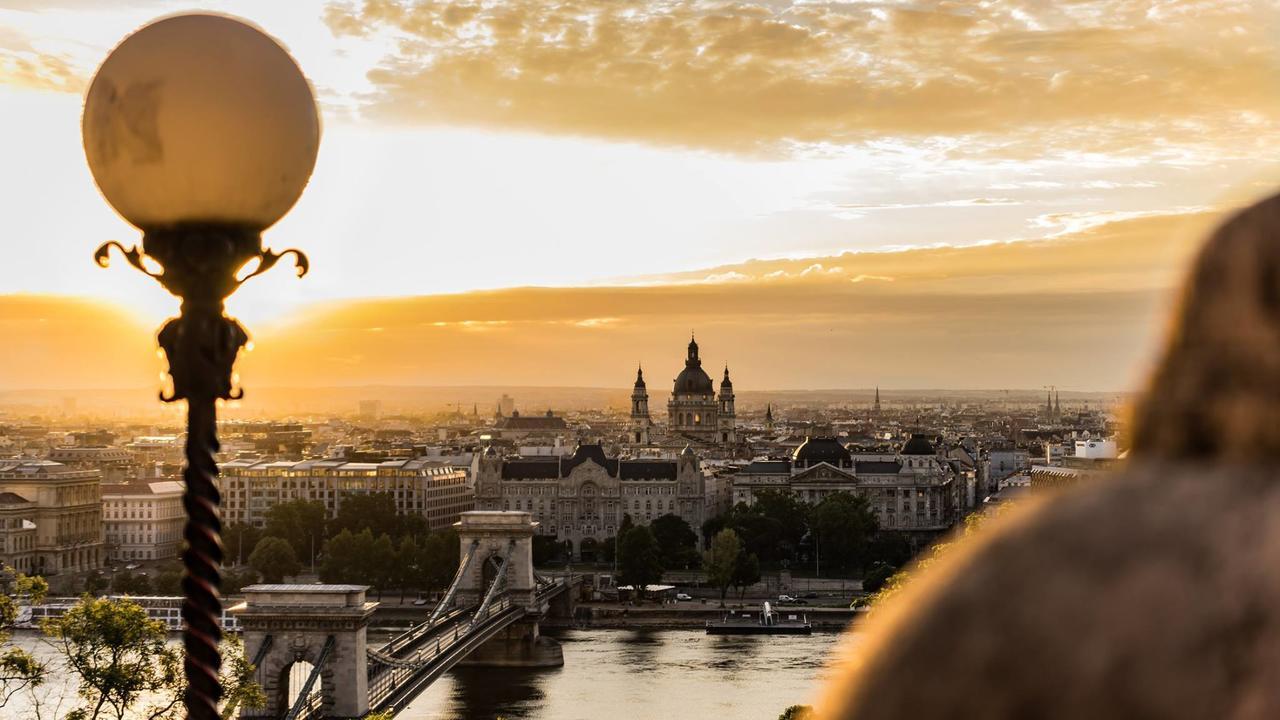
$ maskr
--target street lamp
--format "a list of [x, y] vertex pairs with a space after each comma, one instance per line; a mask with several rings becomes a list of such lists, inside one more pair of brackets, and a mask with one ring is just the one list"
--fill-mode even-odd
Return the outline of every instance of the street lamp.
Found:
[[202, 720], [218, 719], [221, 619], [219, 567], [223, 558], [216, 474], [216, 400], [242, 397], [233, 387], [232, 366], [248, 337], [241, 325], [224, 314], [224, 301], [244, 280], [268, 270], [282, 257], [292, 252], [299, 277], [307, 271], [308, 262], [300, 251], [273, 252], [262, 247], [261, 232], [279, 220], [297, 201], [314, 167], [320, 132], [313, 92], [292, 58], [275, 40], [242, 21], [220, 15], [190, 14], [161, 19], [128, 37], [103, 61], [87, 92], [82, 123], [88, 165], [102, 194], [121, 216], [144, 233], [141, 248], [126, 248], [114, 241], [100, 246], [94, 259], [105, 268], [112, 248], [183, 301], [179, 317], [168, 320], [157, 337], [169, 363], [173, 389], [160, 397], [167, 402], [188, 401], [184, 506], [187, 513], [183, 612], [187, 717]]

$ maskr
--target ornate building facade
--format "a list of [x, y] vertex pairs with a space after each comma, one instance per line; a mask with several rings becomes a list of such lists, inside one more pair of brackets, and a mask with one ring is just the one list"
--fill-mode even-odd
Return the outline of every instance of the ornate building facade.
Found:
[[539, 524], [538, 532], [571, 542], [575, 558], [594, 558], [601, 542], [616, 537], [625, 513], [637, 524], [646, 524], [665, 514], [679, 515], [698, 533], [707, 517], [705, 479], [693, 450], [686, 448], [675, 460], [609, 458], [600, 444], [578, 445], [572, 457], [503, 457], [491, 446], [480, 457], [476, 474], [476, 510], [528, 511]]
[[948, 529], [960, 519], [962, 505], [960, 493], [964, 485], [952, 463], [939, 455], [926, 436], [915, 433], [896, 453], [854, 455], [834, 437], [811, 437], [786, 460], [756, 460], [733, 476], [733, 503], [753, 504], [757, 492], [769, 490], [787, 493], [808, 504], [816, 504], [835, 492], [845, 492], [866, 498], [882, 529], [932, 536]]
[[[21, 547], [14, 566], [27, 565], [27, 571], [44, 575], [53, 575], [64, 572], [80, 572], [98, 569], [103, 563], [103, 511], [101, 495], [101, 472], [90, 469], [73, 469], [51, 460], [0, 460], [0, 515], [5, 525], [5, 547], [0, 549], [0, 558], [6, 558], [14, 541]], [[34, 528], [34, 544], [32, 548], [30, 533]]]
[[672, 394], [668, 404], [668, 421], [671, 434], [707, 443], [730, 444], [737, 442], [736, 413], [733, 386], [726, 365], [718, 399], [712, 380], [703, 369], [696, 340], [691, 338], [688, 348], [684, 368], [675, 379]]

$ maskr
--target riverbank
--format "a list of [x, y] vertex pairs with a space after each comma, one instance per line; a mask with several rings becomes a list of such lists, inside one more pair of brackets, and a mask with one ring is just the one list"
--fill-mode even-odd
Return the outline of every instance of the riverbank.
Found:
[[[646, 604], [633, 606], [610, 603], [587, 602], [577, 604], [573, 618], [546, 617], [539, 622], [543, 627], [570, 628], [626, 629], [642, 628], [665, 629], [703, 629], [708, 621], [719, 620], [725, 611], [735, 609], [758, 612], [760, 605], [733, 606], [723, 609], [712, 603], [705, 604], [688, 602], [669, 604]], [[804, 614], [815, 629], [843, 630], [859, 617], [865, 615], [864, 611], [845, 608], [813, 607], [784, 607], [776, 609], [785, 614]]]

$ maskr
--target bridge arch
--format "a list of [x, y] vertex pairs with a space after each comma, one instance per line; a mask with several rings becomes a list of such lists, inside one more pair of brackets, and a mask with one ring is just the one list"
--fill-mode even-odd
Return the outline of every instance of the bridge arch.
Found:
[[233, 609], [242, 623], [246, 657], [256, 660], [256, 679], [262, 685], [267, 701], [263, 708], [241, 708], [241, 718], [279, 718], [289, 711], [300, 693], [309, 696], [318, 693], [323, 716], [337, 718], [360, 718], [368, 712], [366, 660], [366, 629], [377, 603], [365, 601], [366, 586], [346, 585], [254, 585], [245, 588], [246, 603]]

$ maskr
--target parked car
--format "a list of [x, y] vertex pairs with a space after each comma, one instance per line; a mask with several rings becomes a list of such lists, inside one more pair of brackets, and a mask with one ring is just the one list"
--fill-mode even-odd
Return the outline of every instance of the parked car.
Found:
[[806, 599], [815, 599], [819, 598], [819, 593], [811, 591], [801, 596]]
[[125, 569], [130, 571], [138, 569], [140, 567], [139, 565], [134, 563], [130, 563], [130, 564], [125, 565]]
[[789, 595], [782, 594], [778, 596], [778, 602], [781, 604], [791, 604], [796, 602], [795, 598]]
[[414, 600], [413, 600], [412, 604], [416, 606], [424, 606], [428, 604], [429, 600], [425, 598], [420, 597]]
[[693, 598], [689, 595], [685, 593], [677, 593], [675, 597], [677, 601], [691, 601]]

